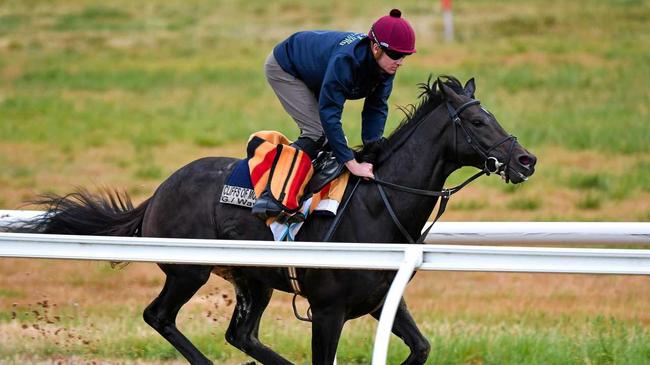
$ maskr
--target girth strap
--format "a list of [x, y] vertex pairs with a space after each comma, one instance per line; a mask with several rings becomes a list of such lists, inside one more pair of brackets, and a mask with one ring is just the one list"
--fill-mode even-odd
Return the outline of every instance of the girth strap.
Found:
[[294, 294], [301, 294], [300, 285], [298, 281], [298, 276], [295, 267], [292, 266], [287, 268], [287, 273], [289, 280], [291, 286], [294, 292]]

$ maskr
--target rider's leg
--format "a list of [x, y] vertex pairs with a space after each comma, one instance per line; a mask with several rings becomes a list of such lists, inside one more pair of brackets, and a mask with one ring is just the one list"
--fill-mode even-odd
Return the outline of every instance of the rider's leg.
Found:
[[313, 158], [321, 148], [325, 141], [323, 128], [320, 121], [319, 106], [318, 101], [313, 93], [304, 82], [283, 70], [271, 52], [264, 65], [266, 78], [285, 110], [294, 120], [298, 126], [301, 132], [300, 137], [295, 143]]
[[[264, 67], [267, 79], [287, 113], [292, 117], [300, 129], [301, 133], [299, 138], [291, 145], [307, 154], [310, 160], [315, 158], [325, 141], [323, 129], [321, 125], [318, 109], [318, 102], [313, 93], [302, 81], [283, 70], [271, 53], [267, 59]], [[253, 207], [253, 214], [263, 219], [282, 213], [284, 209], [267, 189], [260, 196]], [[307, 182], [294, 180], [293, 185], [304, 186]], [[312, 176], [311, 171], [309, 174], [299, 177], [304, 180]], [[272, 171], [276, 167], [275, 162]]]
[[[267, 79], [287, 113], [292, 117], [301, 130], [301, 134], [295, 144], [309, 154], [313, 161], [316, 157], [326, 141], [320, 119], [318, 102], [312, 91], [300, 80], [283, 70], [271, 53], [265, 62], [265, 72]], [[311, 192], [318, 191], [330, 181], [341, 173], [343, 166], [332, 156], [322, 155], [314, 163], [315, 171], [312, 180], [306, 189]]]
[[313, 140], [312, 138], [301, 135], [298, 139], [291, 144], [293, 146], [303, 151], [309, 155], [310, 159], [313, 160], [317, 157], [318, 153], [322, 148], [325, 141], [325, 137], [323, 136], [318, 140]]

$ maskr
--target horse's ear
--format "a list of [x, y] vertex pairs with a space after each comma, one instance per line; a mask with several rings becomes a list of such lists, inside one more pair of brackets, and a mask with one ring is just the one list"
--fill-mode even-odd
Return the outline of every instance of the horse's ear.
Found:
[[439, 78], [438, 77], [437, 82], [438, 86], [443, 97], [446, 101], [448, 99], [450, 95], [455, 95], [455, 93], [451, 88], [444, 84], [444, 82]]
[[468, 80], [465, 85], [464, 88], [465, 95], [474, 99], [475, 90], [476, 90], [475, 80], [476, 79], [472, 78]]

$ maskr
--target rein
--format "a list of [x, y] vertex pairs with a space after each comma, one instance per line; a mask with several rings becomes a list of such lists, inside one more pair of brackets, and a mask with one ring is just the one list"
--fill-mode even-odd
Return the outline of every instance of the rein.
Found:
[[[376, 172], [373, 180], [377, 185], [381, 197], [392, 219], [400, 231], [407, 239], [410, 244], [422, 244], [430, 230], [439, 219], [445, 211], [448, 202], [451, 196], [459, 191], [473, 181], [483, 175], [488, 175], [488, 171], [481, 170], [469, 178], [459, 185], [449, 189], [444, 189], [440, 191], [433, 191], [410, 188], [405, 186], [388, 182], [377, 178]], [[401, 191], [417, 195], [441, 198], [437, 214], [429, 226], [420, 236], [417, 240], [414, 240], [398, 219], [382, 186]]]

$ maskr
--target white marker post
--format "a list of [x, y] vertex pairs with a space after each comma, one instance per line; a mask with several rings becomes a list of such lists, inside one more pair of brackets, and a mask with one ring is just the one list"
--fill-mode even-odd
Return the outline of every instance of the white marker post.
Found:
[[443, 13], [444, 33], [444, 37], [446, 42], [453, 42], [454, 40], [453, 18], [452, 11], [452, 0], [441, 0], [441, 4]]

